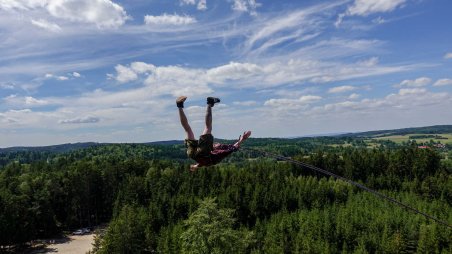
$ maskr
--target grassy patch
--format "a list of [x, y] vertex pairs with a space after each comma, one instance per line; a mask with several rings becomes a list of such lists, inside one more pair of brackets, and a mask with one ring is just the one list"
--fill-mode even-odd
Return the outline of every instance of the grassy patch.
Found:
[[[376, 140], [389, 140], [398, 143], [407, 142], [411, 139], [408, 138], [411, 136], [420, 135], [422, 134], [412, 133], [413, 134], [401, 135], [396, 135], [390, 136], [373, 138]], [[414, 140], [418, 143], [423, 143], [428, 142], [432, 140], [436, 142], [440, 142], [444, 144], [452, 144], [452, 134], [439, 134], [437, 135], [448, 139], [428, 138], [420, 139], [416, 139]]]

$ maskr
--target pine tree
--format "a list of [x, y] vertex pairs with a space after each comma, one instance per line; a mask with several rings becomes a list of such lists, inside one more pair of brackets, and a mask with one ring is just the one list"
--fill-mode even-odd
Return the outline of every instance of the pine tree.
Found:
[[189, 217], [185, 222], [187, 229], [181, 234], [182, 247], [183, 253], [191, 253], [195, 254], [200, 253], [241, 253], [248, 247], [251, 242], [252, 236], [252, 232], [241, 231], [233, 229], [233, 225], [235, 221], [233, 217], [233, 211], [229, 209], [218, 209], [215, 198], [206, 198], [201, 203], [198, 209], [193, 213]]

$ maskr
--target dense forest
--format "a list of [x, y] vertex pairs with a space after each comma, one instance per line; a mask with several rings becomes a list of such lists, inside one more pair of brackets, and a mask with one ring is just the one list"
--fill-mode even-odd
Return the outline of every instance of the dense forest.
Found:
[[21, 248], [34, 239], [50, 237], [77, 228], [109, 223], [104, 233], [97, 236], [93, 252], [98, 253], [452, 253], [452, 230], [416, 214], [412, 213], [343, 182], [294, 165], [287, 162], [264, 157], [262, 153], [247, 148], [260, 149], [279, 154], [323, 168], [361, 183], [452, 224], [452, 152], [448, 150], [420, 149], [415, 143], [399, 145], [382, 141], [381, 146], [370, 148], [360, 138], [342, 137], [322, 137], [297, 139], [250, 139], [242, 150], [235, 153], [219, 165], [190, 172], [183, 145], [170, 143], [165, 145], [147, 144], [105, 144], [59, 153], [48, 151], [0, 151], [0, 245], [3, 250]]

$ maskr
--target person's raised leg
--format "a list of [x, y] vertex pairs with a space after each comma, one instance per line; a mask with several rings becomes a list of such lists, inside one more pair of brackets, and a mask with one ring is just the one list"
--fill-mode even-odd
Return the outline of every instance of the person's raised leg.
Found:
[[183, 109], [184, 107], [184, 101], [188, 98], [185, 96], [181, 96], [177, 98], [176, 103], [179, 110], [179, 115], [181, 124], [184, 129], [186, 133], [186, 138], [190, 140], [195, 140], [195, 138], [192, 130], [189, 124], [186, 116]]
[[208, 97], [207, 99], [207, 103], [205, 121], [205, 128], [203, 132], [203, 135], [212, 133], [212, 108], [215, 104], [220, 102], [220, 99], [218, 98], [212, 97]]
[[212, 107], [213, 106], [207, 105], [206, 109], [205, 122], [205, 129], [204, 127], [203, 135], [207, 134], [211, 134], [212, 130]]

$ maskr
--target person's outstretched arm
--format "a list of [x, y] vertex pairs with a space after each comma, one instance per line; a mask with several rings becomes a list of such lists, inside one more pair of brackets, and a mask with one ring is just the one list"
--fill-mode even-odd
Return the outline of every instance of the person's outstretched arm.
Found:
[[211, 152], [211, 156], [213, 164], [215, 164], [219, 162], [232, 153], [239, 150], [241, 144], [251, 135], [251, 131], [247, 131], [242, 135], [240, 136], [238, 141], [234, 144], [222, 144], [216, 145], [215, 149]]
[[242, 135], [240, 136], [238, 141], [234, 144], [235, 147], [240, 148], [240, 146], [244, 141], [250, 137], [251, 133], [251, 131], [246, 131], [243, 133], [243, 137]]

